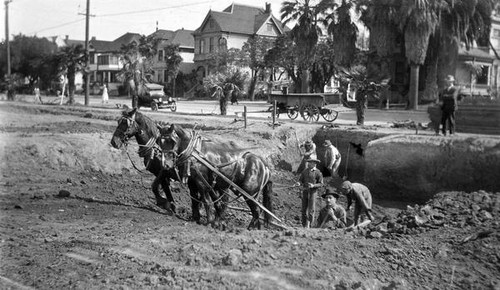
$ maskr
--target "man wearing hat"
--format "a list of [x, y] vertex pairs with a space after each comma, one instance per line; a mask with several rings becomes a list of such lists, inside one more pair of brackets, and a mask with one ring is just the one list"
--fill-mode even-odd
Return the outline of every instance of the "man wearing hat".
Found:
[[341, 157], [340, 153], [336, 147], [332, 145], [332, 144], [330, 140], [326, 140], [323, 144], [325, 148], [324, 160], [326, 167], [330, 173], [330, 174], [333, 178], [338, 177], [338, 172], [340, 165], [341, 161]]
[[[442, 113], [441, 122], [442, 128], [442, 132], [446, 137], [447, 124], [451, 136], [455, 133], [455, 113], [457, 109], [457, 101], [459, 89], [453, 85], [455, 80], [452, 75], [448, 75], [445, 79], [446, 84], [446, 88], [441, 92], [440, 97], [440, 101]], [[439, 124], [436, 127], [436, 135], [439, 135]]]
[[303, 157], [301, 163], [298, 168], [297, 170], [297, 174], [300, 174], [305, 168], [306, 161], [309, 159], [317, 159], [316, 148], [316, 146], [314, 142], [310, 140], [308, 140], [300, 147], [304, 147], [305, 151], [303, 154]]
[[340, 228], [346, 226], [346, 212], [344, 208], [336, 202], [340, 196], [331, 188], [327, 188], [325, 192], [322, 196], [325, 202], [325, 207], [320, 210], [317, 222], [316, 227], [321, 228], [329, 228], [327, 227]]
[[372, 198], [371, 194], [369, 190], [365, 185], [358, 183], [352, 183], [348, 181], [344, 181], [341, 185], [341, 189], [348, 199], [347, 209], [348, 211], [354, 198], [355, 205], [354, 210], [354, 226], [358, 225], [359, 221], [359, 218], [362, 213], [366, 213], [366, 214], [371, 221], [373, 221], [373, 217], [371, 213], [372, 202]]
[[300, 176], [299, 182], [303, 187], [302, 199], [301, 216], [301, 220], [303, 227], [310, 228], [312, 223], [314, 219], [316, 207], [315, 203], [316, 201], [318, 189], [323, 186], [323, 176], [320, 170], [318, 170], [316, 166], [321, 162], [316, 159], [306, 159], [307, 168], [303, 170]]

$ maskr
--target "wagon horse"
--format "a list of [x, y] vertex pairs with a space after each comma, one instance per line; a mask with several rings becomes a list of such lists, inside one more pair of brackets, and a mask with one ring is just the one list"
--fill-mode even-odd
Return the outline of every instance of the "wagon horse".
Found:
[[[187, 182], [192, 200], [192, 214], [195, 221], [200, 222], [200, 199], [205, 201], [206, 208], [212, 199], [215, 210], [215, 217], [211, 216], [210, 210], [207, 210], [207, 220], [215, 227], [223, 227], [226, 204], [228, 200], [227, 190], [231, 189], [235, 193], [243, 196], [252, 214], [252, 219], [248, 227], [250, 229], [261, 229], [260, 214], [260, 208], [264, 211], [264, 220], [266, 224], [270, 222], [271, 217], [280, 221], [272, 212], [272, 183], [270, 179], [270, 170], [263, 158], [255, 154], [247, 152], [231, 143], [218, 142], [205, 139], [194, 131], [192, 133], [173, 123], [162, 133], [163, 143], [162, 147], [166, 156], [173, 159], [168, 163], [174, 165], [181, 174], [181, 178]], [[261, 192], [263, 197], [263, 205], [256, 200]]]
[[[170, 178], [175, 179], [177, 178], [175, 173], [165, 169], [165, 159], [161, 153], [162, 151], [159, 144], [160, 130], [154, 121], [146, 116], [137, 111], [137, 107], [131, 110], [125, 109], [122, 113], [122, 115], [118, 121], [118, 125], [114, 132], [110, 143], [115, 148], [119, 149], [127, 145], [130, 138], [135, 137], [140, 148], [138, 152], [139, 156], [142, 157], [147, 170], [155, 175], [155, 179], [152, 183], [151, 187], [156, 199], [156, 204], [159, 206], [175, 214], [175, 204], [170, 189]], [[159, 189], [160, 184], [165, 194], [165, 198], [160, 194]]]

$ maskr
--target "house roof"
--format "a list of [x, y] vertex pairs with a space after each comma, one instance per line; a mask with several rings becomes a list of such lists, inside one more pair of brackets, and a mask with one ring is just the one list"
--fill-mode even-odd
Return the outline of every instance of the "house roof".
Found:
[[200, 34], [208, 19], [213, 19], [219, 26], [221, 31], [235, 33], [246, 34], [250, 35], [256, 33], [261, 26], [271, 17], [276, 23], [281, 30], [283, 26], [282, 23], [274, 17], [270, 11], [266, 12], [263, 8], [256, 7], [233, 3], [221, 12], [213, 11], [209, 11], [201, 26], [195, 30], [194, 34]]
[[94, 38], [89, 41], [91, 48], [92, 48], [96, 51], [103, 52], [115, 52], [120, 51], [121, 47], [134, 41], [138, 41], [141, 37], [141, 35], [137, 33], [132, 33], [128, 32], [113, 41], [96, 40], [95, 38]]
[[166, 41], [167, 44], [178, 44], [182, 47], [193, 47], [194, 49], [194, 41], [193, 32], [195, 32], [191, 30], [179, 29], [175, 31], [167, 30], [158, 30], [151, 34], [154, 38], [158, 38]]
[[473, 60], [491, 62], [494, 58], [495, 60], [495, 56], [490, 54], [489, 51], [485, 51], [484, 49], [476, 48], [471, 48], [467, 50], [463, 47], [462, 46], [459, 50], [458, 55], [459, 59], [467, 61], [468, 60]]

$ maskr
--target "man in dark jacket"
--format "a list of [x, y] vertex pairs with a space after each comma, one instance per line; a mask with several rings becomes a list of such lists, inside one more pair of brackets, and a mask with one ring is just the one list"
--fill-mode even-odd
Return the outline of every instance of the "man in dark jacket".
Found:
[[[446, 82], [446, 88], [441, 92], [440, 97], [440, 101], [442, 113], [441, 123], [442, 127], [442, 132], [446, 137], [447, 125], [451, 136], [455, 133], [455, 113], [457, 109], [457, 100], [459, 89], [453, 85], [455, 80], [452, 75], [448, 75], [445, 80]], [[435, 134], [438, 135], [438, 127]]]

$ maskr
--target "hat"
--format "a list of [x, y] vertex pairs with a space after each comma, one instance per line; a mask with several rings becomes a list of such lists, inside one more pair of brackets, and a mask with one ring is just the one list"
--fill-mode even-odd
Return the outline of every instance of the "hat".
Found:
[[341, 184], [341, 188], [344, 189], [348, 189], [352, 187], [352, 183], [349, 181], [345, 181]]
[[331, 146], [332, 144], [330, 140], [325, 140], [323, 144], [323, 146], [328, 147], [326, 146]]
[[313, 162], [318, 164], [322, 161], [315, 159], [311, 158], [311, 159], [306, 160], [306, 162]]
[[452, 75], [447, 75], [447, 77], [445, 79], [446, 81], [450, 81], [454, 82], [455, 80], [454, 76]]
[[322, 196], [322, 198], [326, 198], [326, 196], [331, 195], [335, 197], [337, 199], [341, 196], [332, 188], [328, 187], [325, 192]]

